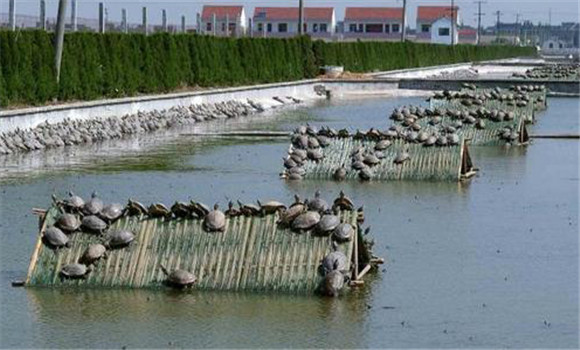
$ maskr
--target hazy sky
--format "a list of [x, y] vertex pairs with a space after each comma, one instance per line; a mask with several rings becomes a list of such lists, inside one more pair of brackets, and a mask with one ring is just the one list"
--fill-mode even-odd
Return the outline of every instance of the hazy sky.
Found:
[[[161, 9], [167, 9], [169, 23], [179, 24], [181, 15], [185, 15], [188, 25], [194, 24], [196, 13], [201, 11], [203, 4], [233, 5], [232, 4], [244, 5], [248, 16], [252, 15], [255, 6], [297, 6], [298, 0], [291, 1], [285, 0], [245, 0], [235, 1], [213, 0], [133, 0], [125, 1], [110, 0], [105, 1], [110, 20], [119, 21], [122, 8], [126, 8], [128, 12], [128, 21], [132, 23], [139, 23], [141, 19], [141, 7], [146, 5], [149, 9], [149, 20], [151, 24], [161, 23]], [[520, 20], [530, 20], [534, 22], [548, 23], [551, 10], [551, 18], [552, 24], [558, 24], [563, 21], [579, 21], [579, 0], [488, 0], [482, 6], [482, 10], [485, 14], [482, 20], [484, 26], [494, 24], [496, 20], [495, 11], [502, 11], [501, 22], [515, 22], [517, 14], [520, 14]], [[338, 21], [344, 17], [344, 8], [348, 6], [375, 6], [398, 7], [402, 6], [402, 0], [304, 0], [305, 6], [334, 6]], [[460, 8], [460, 18], [464, 24], [475, 26], [477, 22], [477, 6], [474, 0], [456, 0], [455, 2]], [[410, 26], [414, 27], [417, 5], [448, 5], [452, 1], [426, 0], [408, 0], [408, 10], [407, 15]], [[99, 0], [78, 0], [78, 17], [97, 18]], [[16, 0], [17, 14], [38, 15], [40, 0]], [[47, 16], [52, 17], [56, 16], [58, 0], [47, 0]], [[0, 13], [8, 13], [8, 0], [0, 0]], [[70, 2], [67, 10], [70, 11]]]

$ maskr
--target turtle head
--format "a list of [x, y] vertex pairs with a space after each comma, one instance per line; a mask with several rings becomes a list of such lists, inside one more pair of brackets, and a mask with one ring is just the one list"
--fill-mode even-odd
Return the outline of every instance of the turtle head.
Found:
[[96, 198], [97, 196], [97, 192], [95, 191], [94, 190], [91, 196], [92, 198]]
[[70, 197], [73, 197], [74, 195], [75, 194], [71, 191], [68, 192], [68, 193]]
[[300, 203], [300, 198], [298, 194], [296, 194], [294, 195], [295, 203]]
[[213, 208], [215, 209], [213, 210], [218, 210], [219, 208], [219, 204], [217, 203], [215, 203]]
[[232, 209], [234, 205], [233, 201], [230, 200], [228, 204], [228, 208], [231, 209]]
[[364, 235], [368, 235], [370, 233], [371, 227], [372, 226], [368, 226], [364, 231]]
[[320, 190], [317, 189], [315, 192], [315, 198], [319, 198], [321, 194]]
[[256, 201], [259, 207], [260, 206], [261, 208], [262, 205], [260, 200], [256, 200]]

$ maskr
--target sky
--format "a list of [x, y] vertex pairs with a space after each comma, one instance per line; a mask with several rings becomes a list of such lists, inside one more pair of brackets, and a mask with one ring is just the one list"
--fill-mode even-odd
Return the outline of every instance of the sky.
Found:
[[[222, 5], [244, 5], [247, 16], [251, 16], [255, 6], [297, 6], [299, 0], [229, 0], [125, 0], [121, 1], [113, 0], [104, 1], [108, 14], [108, 18], [112, 21], [120, 21], [121, 15], [121, 9], [125, 8], [128, 12], [128, 23], [141, 23], [141, 6], [147, 6], [149, 10], [149, 23], [158, 25], [161, 21], [161, 10], [166, 8], [169, 24], [179, 24], [181, 16], [185, 14], [187, 25], [194, 25], [196, 13], [200, 12], [203, 4]], [[482, 6], [483, 17], [481, 22], [484, 27], [495, 24], [497, 19], [496, 11], [501, 11], [501, 22], [515, 22], [518, 14], [520, 20], [530, 20], [535, 23], [549, 24], [551, 12], [551, 23], [555, 25], [564, 22], [579, 21], [579, 14], [580, 0], [485, 0]], [[344, 8], [349, 6], [374, 7], [401, 7], [404, 0], [303, 0], [306, 6], [314, 6], [335, 7], [337, 21], [343, 20]], [[460, 20], [466, 25], [477, 26], [477, 5], [474, 0], [454, 0], [459, 9]], [[451, 0], [407, 0], [407, 16], [410, 27], [414, 28], [416, 16], [416, 6], [421, 5], [449, 5]], [[98, 0], [77, 0], [78, 17], [91, 18], [98, 18]], [[17, 14], [38, 16], [40, 0], [15, 0]], [[47, 0], [47, 17], [56, 17], [58, 0]], [[0, 13], [7, 13], [9, 0], [0, 0]], [[70, 14], [70, 1], [67, 9]]]

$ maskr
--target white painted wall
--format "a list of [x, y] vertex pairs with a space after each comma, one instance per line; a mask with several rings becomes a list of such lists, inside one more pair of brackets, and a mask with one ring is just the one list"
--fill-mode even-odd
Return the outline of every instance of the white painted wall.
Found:
[[[431, 43], [451, 45], [452, 41], [452, 33], [455, 38], [454, 42], [458, 44], [458, 35], [457, 26], [456, 24], [454, 32], [451, 27], [452, 23], [451, 18], [440, 18], [432, 24], [431, 29]], [[448, 30], [448, 35], [440, 35], [440, 30]]]

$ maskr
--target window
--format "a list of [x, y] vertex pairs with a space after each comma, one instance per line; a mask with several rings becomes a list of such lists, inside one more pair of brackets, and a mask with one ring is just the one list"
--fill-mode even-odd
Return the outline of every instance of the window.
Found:
[[268, 33], [272, 32], [272, 23], [267, 23], [267, 32], [270, 32]]
[[391, 28], [393, 33], [399, 33], [400, 29], [400, 25], [398, 24], [392, 24]]
[[358, 32], [362, 32], [364, 31], [364, 27], [362, 23], [360, 24], [358, 24]]
[[260, 33], [261, 32], [265, 29], [264, 28], [263, 22], [262, 24], [261, 22], [257, 24], [257, 29]]
[[221, 31], [224, 32], [226, 31], [226, 25], [224, 21], [221, 26]]
[[212, 24], [211, 22], [207, 22], [206, 27], [206, 31], [212, 31]]
[[450, 34], [450, 29], [448, 28], [439, 28], [438, 32], [439, 36], [449, 36]]
[[366, 24], [365, 28], [365, 32], [370, 33], [381, 33], [383, 30], [383, 25], [381, 24]]
[[233, 23], [229, 23], [229, 32], [231, 33], [235, 33], [236, 31], [236, 23], [232, 22]]
[[349, 32], [357, 32], [357, 25], [355, 24], [350, 24], [349, 27]]
[[554, 48], [553, 43], [549, 43], [549, 47], [550, 49]]
[[286, 32], [288, 31], [288, 27], [287, 23], [279, 23], [278, 26], [278, 32], [282, 32], [280, 33]]
[[426, 33], [430, 32], [430, 25], [423, 24], [422, 26], [421, 24], [421, 31], [422, 33]]
[[559, 43], [559, 48], [562, 49], [563, 48], [563, 44], [561, 43]]
[[327, 31], [327, 24], [325, 23], [321, 23], [320, 26], [320, 32], [326, 33]]
[[306, 33], [307, 31], [307, 23], [304, 23], [303, 26], [303, 32]]
[[318, 32], [318, 23], [314, 23], [312, 26], [312, 31], [314, 32]]
[[384, 31], [385, 33], [389, 33], [390, 31], [390, 26], [389, 24], [385, 24], [384, 27]]

